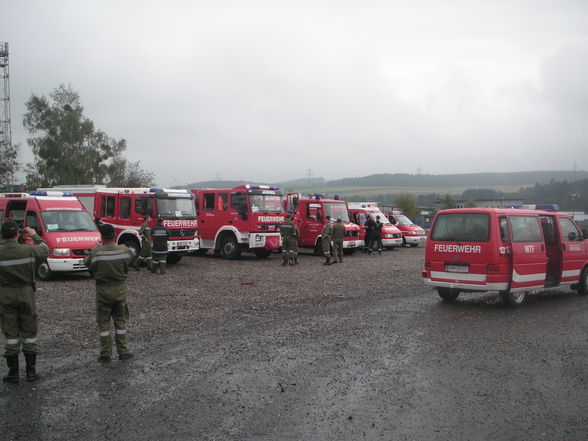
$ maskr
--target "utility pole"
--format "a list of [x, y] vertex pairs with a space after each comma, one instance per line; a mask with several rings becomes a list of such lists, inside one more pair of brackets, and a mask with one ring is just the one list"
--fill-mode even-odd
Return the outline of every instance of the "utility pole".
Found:
[[[9, 66], [9, 57], [8, 42], [0, 42], [0, 152], [12, 152], [11, 135], [10, 108]], [[14, 169], [11, 174], [11, 184], [14, 184]]]

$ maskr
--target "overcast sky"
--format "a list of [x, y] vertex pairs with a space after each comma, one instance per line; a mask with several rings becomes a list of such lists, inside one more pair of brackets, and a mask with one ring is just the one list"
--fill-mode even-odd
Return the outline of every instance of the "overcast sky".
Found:
[[21, 162], [33, 159], [22, 126], [24, 104], [33, 93], [46, 95], [63, 82], [79, 92], [86, 116], [111, 137], [128, 140], [127, 158], [154, 172], [159, 185], [172, 185], [217, 178], [279, 181], [312, 175], [329, 179], [380, 173], [424, 173], [433, 174], [504, 171], [588, 169], [588, 0], [411, 0], [183, 1], [107, 0], [0, 0], [0, 41], [9, 41], [12, 131], [13, 143], [22, 143]]

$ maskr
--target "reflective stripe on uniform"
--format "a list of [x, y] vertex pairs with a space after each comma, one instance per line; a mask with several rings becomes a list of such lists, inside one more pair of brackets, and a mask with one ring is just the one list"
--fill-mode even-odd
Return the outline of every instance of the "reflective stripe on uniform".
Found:
[[37, 337], [33, 337], [35, 338], [25, 338], [23, 342], [25, 344], [33, 344], [37, 342]]
[[121, 335], [126, 334], [127, 332], [127, 330], [117, 329], [115, 330], [116, 334]]
[[17, 337], [17, 339], [7, 339], [6, 342], [7, 345], [16, 345], [20, 343], [20, 341]]
[[94, 257], [91, 261], [91, 263], [97, 262], [100, 261], [111, 261], [115, 260], [128, 259], [129, 257], [128, 253], [118, 253], [120, 254], [108, 255], [102, 255]]
[[110, 336], [110, 331], [102, 331], [104, 332], [100, 332], [100, 337], [105, 337]]
[[0, 267], [5, 267], [9, 266], [20, 265], [28, 263], [32, 263], [36, 262], [34, 257], [29, 257], [27, 258], [16, 259], [10, 260], [0, 261]]

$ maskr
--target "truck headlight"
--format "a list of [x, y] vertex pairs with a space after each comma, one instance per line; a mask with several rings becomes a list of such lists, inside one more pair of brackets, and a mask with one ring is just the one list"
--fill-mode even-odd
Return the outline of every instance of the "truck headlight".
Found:
[[53, 251], [53, 255], [58, 256], [69, 256], [70, 254], [70, 249], [66, 248], [54, 248]]

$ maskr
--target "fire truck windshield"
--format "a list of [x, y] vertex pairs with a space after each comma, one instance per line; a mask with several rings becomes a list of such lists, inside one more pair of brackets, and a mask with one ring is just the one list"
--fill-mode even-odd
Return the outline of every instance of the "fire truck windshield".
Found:
[[398, 224], [403, 225], [413, 225], [413, 222], [408, 218], [404, 215], [398, 215], [396, 216], [397, 222]]
[[386, 216], [380, 211], [379, 210], [375, 210], [370, 212], [369, 211], [370, 216], [374, 221], [376, 220], [376, 216], [379, 216], [380, 218], [380, 222], [384, 224], [390, 224], [390, 222]]
[[285, 211], [282, 199], [279, 195], [249, 194], [249, 201], [252, 213], [259, 212], [283, 212]]
[[329, 216], [334, 221], [340, 218], [342, 222], [349, 222], [347, 207], [344, 202], [324, 202], [324, 212], [325, 216]]
[[185, 218], [196, 218], [196, 213], [193, 199], [189, 198], [156, 198], [157, 212], [160, 218], [168, 219]]
[[55, 232], [93, 232], [97, 231], [97, 227], [88, 212], [84, 211], [60, 210], [53, 211], [44, 211], [40, 213], [45, 226], [45, 230], [50, 233]]

